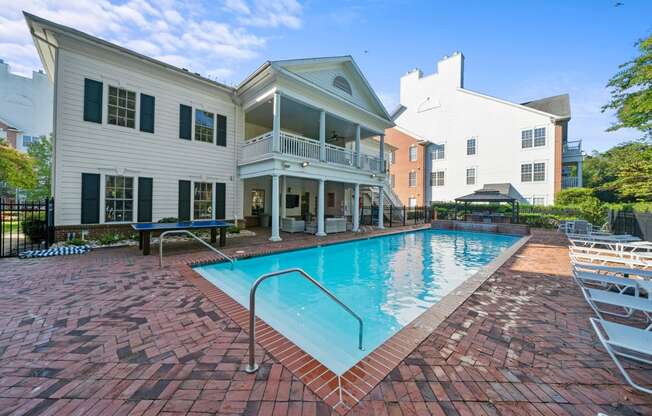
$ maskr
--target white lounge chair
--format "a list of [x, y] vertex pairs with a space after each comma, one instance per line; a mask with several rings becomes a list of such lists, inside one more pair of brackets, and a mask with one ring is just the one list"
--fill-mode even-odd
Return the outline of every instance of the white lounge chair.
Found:
[[633, 236], [625, 234], [621, 235], [603, 234], [585, 234], [567, 233], [567, 236], [571, 242], [582, 243], [582, 245], [586, 245], [593, 242], [598, 243], [623, 243], [636, 242], [640, 241], [640, 238]]
[[648, 331], [616, 323], [594, 318], [590, 318], [591, 323], [600, 341], [628, 383], [633, 387], [645, 393], [652, 394], [652, 389], [641, 386], [634, 382], [623, 366], [619, 357], [624, 357], [647, 364], [652, 365], [652, 331]]
[[[635, 295], [628, 295], [599, 289], [583, 288], [582, 290], [586, 300], [598, 316], [603, 320], [603, 314], [611, 315], [626, 318], [631, 317], [635, 311], [639, 311], [644, 314], [648, 322], [652, 322], [652, 300], [638, 296], [638, 288]], [[619, 313], [603, 309], [598, 305], [608, 305], [618, 307], [623, 309], [626, 313]], [[648, 330], [652, 329], [652, 323], [645, 329]]]
[[639, 253], [635, 253], [622, 251], [598, 249], [587, 247], [570, 246], [569, 255], [573, 264], [580, 263], [595, 263], [603, 265], [612, 264], [620, 264], [625, 265], [631, 268], [652, 269], [652, 257]]
[[[631, 288], [637, 296], [641, 288], [644, 288], [647, 292], [649, 289], [647, 286], [649, 282], [611, 275], [585, 271], [574, 270], [573, 272], [575, 281], [577, 282], [580, 287], [585, 288], [591, 285], [602, 287], [609, 290], [615, 289], [620, 293], [625, 293]], [[652, 282], [649, 285], [652, 289]]]

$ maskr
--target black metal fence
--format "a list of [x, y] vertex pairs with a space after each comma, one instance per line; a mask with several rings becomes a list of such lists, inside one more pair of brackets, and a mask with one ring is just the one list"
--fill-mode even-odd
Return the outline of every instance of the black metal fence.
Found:
[[609, 213], [608, 220], [611, 231], [617, 234], [628, 234], [636, 236], [647, 241], [652, 241], [652, 213], [642, 212], [618, 211], [611, 210]]
[[[391, 205], [387, 205], [383, 207], [383, 226], [388, 227], [401, 226], [419, 224], [430, 222], [433, 218], [433, 210], [430, 206], [412, 207], [395, 207]], [[362, 206], [360, 213], [360, 225], [378, 225], [379, 208], [376, 206]]]
[[47, 248], [54, 242], [54, 198], [49, 198], [41, 201], [31, 202], [0, 201], [0, 257], [11, 257], [18, 256], [22, 251]]

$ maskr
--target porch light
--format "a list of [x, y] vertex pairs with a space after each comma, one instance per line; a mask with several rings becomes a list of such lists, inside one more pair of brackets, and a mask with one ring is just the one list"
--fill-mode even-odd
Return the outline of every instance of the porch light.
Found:
[[310, 163], [308, 161], [304, 161], [303, 163], [302, 161], [302, 167], [305, 168], [308, 166], [309, 166]]
[[370, 176], [372, 177], [370, 178], [375, 178], [376, 176], [375, 172], [374, 174], [373, 172]]

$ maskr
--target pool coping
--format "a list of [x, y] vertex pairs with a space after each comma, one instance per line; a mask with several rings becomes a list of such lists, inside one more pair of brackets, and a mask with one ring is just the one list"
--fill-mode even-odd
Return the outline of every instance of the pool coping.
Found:
[[[335, 373], [258, 317], [256, 317], [257, 346], [256, 351], [257, 362], [261, 362], [265, 354], [269, 354], [295, 375], [318, 397], [340, 414], [345, 414], [365, 396], [412, 352], [449, 316], [460, 306], [492, 275], [527, 243], [531, 236], [523, 236], [493, 260], [463, 282], [440, 300], [377, 347], [339, 377]], [[194, 285], [224, 313], [248, 333], [248, 310], [194, 270], [194, 266], [217, 263], [211, 260], [176, 264], [181, 275]], [[424, 227], [382, 234], [343, 241], [318, 244], [297, 249], [285, 249], [242, 257], [248, 258], [329, 245], [349, 242], [428, 229]]]

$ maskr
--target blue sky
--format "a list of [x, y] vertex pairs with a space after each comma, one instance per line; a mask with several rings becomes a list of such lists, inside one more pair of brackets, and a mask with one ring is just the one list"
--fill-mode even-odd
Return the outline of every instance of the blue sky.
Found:
[[603, 132], [613, 120], [611, 114], [602, 114], [599, 109], [610, 98], [605, 85], [617, 66], [636, 55], [635, 40], [652, 34], [652, 1], [621, 0], [622, 6], [615, 7], [616, 1], [398, 1], [234, 0], [215, 1], [135, 0], [124, 1], [90, 0], [0, 0], [0, 56], [11, 65], [13, 71], [28, 74], [40, 64], [20, 12], [24, 10], [79, 29], [173, 64], [188, 68], [227, 83], [236, 84], [266, 60], [315, 56], [352, 54], [390, 111], [398, 102], [399, 77], [415, 66], [427, 74], [433, 72], [438, 59], [455, 51], [462, 51], [466, 58], [465, 84], [467, 88], [512, 101], [520, 102], [566, 92], [570, 93], [573, 116], [570, 126], [570, 139], [583, 139], [585, 150], [604, 150], [622, 141], [641, 137], [636, 131]]

